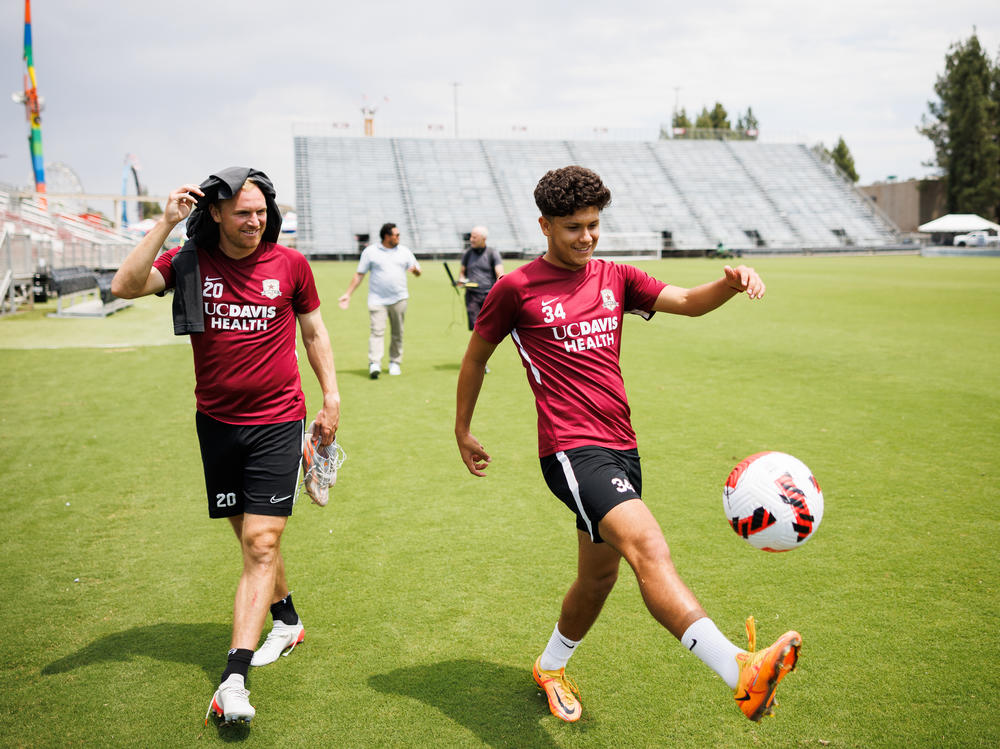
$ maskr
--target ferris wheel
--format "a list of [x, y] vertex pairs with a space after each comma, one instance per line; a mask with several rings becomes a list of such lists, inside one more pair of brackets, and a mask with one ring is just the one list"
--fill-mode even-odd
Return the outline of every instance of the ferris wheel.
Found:
[[[81, 180], [75, 171], [67, 164], [63, 162], [50, 162], [45, 165], [46, 182], [48, 191], [56, 195], [83, 194], [84, 190]], [[78, 214], [85, 212], [86, 206], [83, 198], [54, 197], [48, 199], [49, 208], [63, 213]]]

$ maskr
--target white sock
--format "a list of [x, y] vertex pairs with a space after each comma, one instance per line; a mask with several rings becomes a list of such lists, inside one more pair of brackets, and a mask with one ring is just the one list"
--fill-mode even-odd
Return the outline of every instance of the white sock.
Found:
[[576, 646], [582, 641], [573, 641], [560, 634], [557, 624], [541, 657], [539, 665], [541, 669], [548, 671], [556, 671], [565, 667], [569, 659], [575, 651]]
[[710, 618], [704, 617], [690, 625], [681, 638], [681, 643], [720, 676], [732, 690], [737, 687], [739, 676], [739, 665], [735, 658], [737, 654], [744, 652], [725, 637]]

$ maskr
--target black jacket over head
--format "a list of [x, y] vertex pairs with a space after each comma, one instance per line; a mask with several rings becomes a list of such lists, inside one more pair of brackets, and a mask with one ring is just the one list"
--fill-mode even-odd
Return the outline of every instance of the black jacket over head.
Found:
[[175, 290], [172, 310], [175, 335], [182, 335], [204, 332], [204, 320], [201, 283], [196, 247], [209, 251], [217, 249], [219, 244], [219, 226], [210, 214], [209, 206], [235, 196], [248, 179], [255, 183], [264, 195], [267, 207], [267, 219], [262, 241], [276, 242], [279, 236], [282, 219], [275, 197], [276, 193], [272, 183], [264, 172], [248, 167], [228, 167], [211, 175], [198, 186], [205, 195], [199, 198], [187, 221], [186, 232], [188, 239], [172, 261], [175, 277]]

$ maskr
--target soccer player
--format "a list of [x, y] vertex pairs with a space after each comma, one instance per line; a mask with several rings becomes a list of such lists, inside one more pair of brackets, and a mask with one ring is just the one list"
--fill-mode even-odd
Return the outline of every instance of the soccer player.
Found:
[[578, 542], [577, 576], [563, 600], [560, 616], [547, 644], [533, 666], [533, 679], [546, 694], [552, 714], [568, 722], [579, 720], [582, 708], [576, 686], [565, 674], [566, 663], [598, 616], [617, 579], [622, 556], [635, 573], [645, 605], [654, 618], [726, 682], [745, 716], [755, 721], [771, 712], [777, 683], [795, 666], [802, 637], [795, 631], [786, 632], [769, 648], [755, 652], [755, 628], [752, 616], [746, 622], [750, 650], [741, 650], [724, 636], [677, 573], [660, 526], [642, 500], [642, 482], [637, 447], [619, 363], [623, 313], [632, 312], [648, 320], [656, 311], [697, 317], [711, 311], [738, 294], [759, 300], [766, 287], [753, 268], [725, 266], [722, 278], [690, 289], [662, 283], [634, 267], [592, 258], [599, 237], [600, 213], [610, 200], [610, 193], [597, 174], [580, 166], [571, 166], [549, 172], [539, 181], [534, 194], [548, 250], [541, 257], [503, 276], [492, 289], [476, 322], [458, 377], [455, 433], [462, 460], [473, 475], [484, 476], [492, 458], [469, 430], [487, 362], [497, 346], [509, 333], [521, 357], [537, 406], [539, 455], [543, 477], [552, 493], [575, 513]]
[[[323, 445], [332, 444], [339, 423], [340, 405], [333, 356], [310, 266], [302, 254], [277, 243], [281, 223], [272, 183], [262, 171], [233, 166], [212, 175], [200, 185], [186, 184], [170, 192], [163, 216], [123, 261], [112, 282], [112, 292], [120, 298], [134, 298], [174, 289], [174, 332], [190, 333], [196, 380], [196, 422], [204, 469], [210, 518], [228, 518], [241, 546], [242, 570], [235, 596], [232, 635], [227, 663], [208, 709], [229, 722], [249, 722], [256, 714], [245, 685], [249, 667], [269, 664], [304, 639], [304, 628], [291, 599], [279, 542], [293, 507], [302, 449], [305, 406], [297, 362], [295, 337], [297, 321], [308, 358], [324, 396], [313, 428]], [[187, 218], [188, 243], [156, 257], [172, 229]], [[270, 607], [274, 626], [260, 649], [256, 649]]]

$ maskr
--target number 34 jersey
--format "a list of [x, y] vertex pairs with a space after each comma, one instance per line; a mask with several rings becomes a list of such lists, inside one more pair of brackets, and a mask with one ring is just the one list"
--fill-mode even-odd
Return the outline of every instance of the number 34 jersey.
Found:
[[655, 300], [666, 284], [631, 266], [593, 258], [582, 270], [566, 270], [539, 258], [503, 276], [492, 289], [475, 324], [476, 333], [495, 345], [510, 335], [521, 358], [537, 404], [539, 455], [544, 456], [583, 445], [598, 445], [619, 450], [637, 447], [619, 362], [623, 313], [636, 313], [649, 320]]

